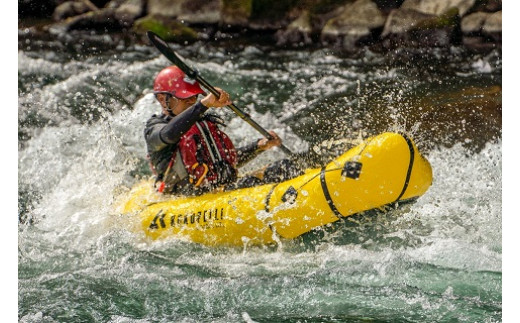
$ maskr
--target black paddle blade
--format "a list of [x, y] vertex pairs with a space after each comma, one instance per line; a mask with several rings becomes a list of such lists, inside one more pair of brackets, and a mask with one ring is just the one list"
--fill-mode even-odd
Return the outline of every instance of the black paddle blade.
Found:
[[163, 39], [153, 32], [151, 31], [147, 31], [147, 36], [152, 44], [169, 60], [175, 65], [179, 67], [189, 78], [196, 79], [197, 72], [189, 66], [181, 59], [179, 55], [174, 52]]

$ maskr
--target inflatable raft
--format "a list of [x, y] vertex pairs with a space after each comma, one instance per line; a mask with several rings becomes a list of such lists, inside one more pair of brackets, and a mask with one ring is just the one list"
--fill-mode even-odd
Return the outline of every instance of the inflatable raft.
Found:
[[281, 183], [271, 184], [225, 192], [211, 193], [194, 197], [178, 197], [166, 196], [154, 192], [150, 181], [144, 181], [138, 184], [129, 192], [129, 196], [122, 205], [121, 213], [137, 218], [139, 230], [154, 239], [169, 237], [177, 237], [212, 246], [223, 245], [270, 244], [279, 239], [292, 239], [323, 225], [337, 221], [343, 217], [383, 207], [397, 202], [413, 200], [424, 194], [432, 183], [432, 170], [430, 164], [419, 152], [412, 139], [406, 135], [395, 133], [384, 133], [367, 139], [361, 144], [349, 150], [323, 167], [306, 170], [303, 175]]

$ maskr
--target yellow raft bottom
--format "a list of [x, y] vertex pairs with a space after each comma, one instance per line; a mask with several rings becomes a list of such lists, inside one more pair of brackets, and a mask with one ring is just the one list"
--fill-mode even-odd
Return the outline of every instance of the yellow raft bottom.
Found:
[[[154, 239], [174, 236], [211, 246], [222, 245], [269, 244], [280, 238], [292, 239], [323, 225], [337, 221], [342, 217], [382, 207], [395, 202], [416, 198], [424, 194], [432, 183], [432, 170], [429, 162], [420, 154], [412, 140], [405, 135], [394, 133], [384, 133], [370, 138], [335, 159], [322, 168], [308, 169], [302, 176], [277, 184], [271, 184], [225, 192], [211, 193], [194, 197], [181, 197], [165, 196], [154, 191], [150, 180], [139, 183], [132, 189], [120, 208], [120, 213], [139, 218], [141, 229], [149, 236]], [[360, 172], [347, 173], [353, 164], [361, 167]]]

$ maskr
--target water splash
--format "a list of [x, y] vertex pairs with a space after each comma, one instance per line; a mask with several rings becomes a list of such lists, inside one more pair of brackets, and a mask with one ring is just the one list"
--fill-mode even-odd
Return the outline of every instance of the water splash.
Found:
[[[502, 255], [501, 224], [502, 141], [488, 142], [481, 150], [473, 151], [460, 142], [448, 147], [436, 145], [426, 154], [434, 169], [434, 184], [415, 204], [360, 218], [352, 217], [292, 241], [281, 241], [284, 247], [266, 246], [236, 248], [210, 248], [173, 238], [154, 242], [132, 229], [132, 220], [113, 213], [112, 205], [118, 194], [133, 185], [142, 176], [148, 176], [142, 132], [145, 120], [159, 109], [148, 89], [154, 74], [169, 63], [161, 56], [136, 53], [128, 58], [61, 58], [59, 53], [19, 53], [19, 78], [29, 85], [19, 89], [22, 130], [28, 133], [19, 148], [19, 184], [31, 207], [25, 212], [35, 221], [19, 224], [18, 238], [19, 318], [21, 322], [67, 320], [119, 322], [162, 321], [197, 322], [382, 320], [387, 321], [499, 321], [501, 316]], [[478, 58], [450, 61], [448, 76], [417, 67], [388, 64], [386, 58], [374, 53], [349, 59], [329, 53], [263, 52], [251, 47], [231, 60], [223, 49], [207, 56], [201, 50], [196, 64], [212, 82], [233, 75], [227, 86], [236, 93], [237, 103], [262, 125], [278, 132], [295, 152], [313, 147], [326, 157], [379, 129], [411, 130], [419, 136], [432, 124], [421, 118], [422, 126], [406, 119], [417, 108], [404, 99], [411, 94], [439, 90], [428, 83], [457, 76], [457, 82], [488, 81], [501, 69], [501, 61], [494, 56], [481, 58], [493, 68], [483, 76], [471, 66]], [[225, 111], [228, 132], [239, 145], [258, 134], [240, 119]], [[252, 169], [283, 155], [275, 149], [250, 165]], [[95, 119], [70, 110], [74, 105], [86, 111], [98, 111]], [[29, 123], [31, 114], [46, 121]], [[429, 141], [426, 133], [420, 139]]]

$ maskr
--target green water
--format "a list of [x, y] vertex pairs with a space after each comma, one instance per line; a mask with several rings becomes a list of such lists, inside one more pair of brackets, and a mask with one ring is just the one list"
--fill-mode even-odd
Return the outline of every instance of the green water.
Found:
[[[502, 227], [501, 52], [476, 54], [457, 49], [400, 51], [384, 54], [365, 51], [352, 58], [325, 50], [298, 52], [251, 46], [223, 49], [196, 44], [176, 49], [200, 70], [208, 81], [231, 92], [237, 104], [263, 126], [278, 132], [292, 151], [311, 151], [314, 164], [328, 160], [360, 138], [387, 130], [403, 130], [410, 133], [433, 166], [434, 182], [429, 191], [414, 203], [386, 213], [373, 213], [345, 220], [302, 237], [271, 246], [234, 248], [210, 248], [180, 240], [152, 241], [129, 230], [131, 220], [114, 213], [113, 204], [119, 194], [148, 174], [142, 137], [144, 121], [159, 109], [149, 91], [154, 75], [169, 63], [152, 47], [136, 46], [84, 55], [54, 49], [18, 50], [19, 143], [18, 156], [19, 201], [18, 248], [18, 321], [23, 322], [501, 322], [502, 310]], [[228, 123], [226, 131], [238, 145], [259, 136], [253, 129], [229, 111], [220, 111]], [[274, 149], [249, 165], [251, 169], [282, 157], [283, 152]]]

